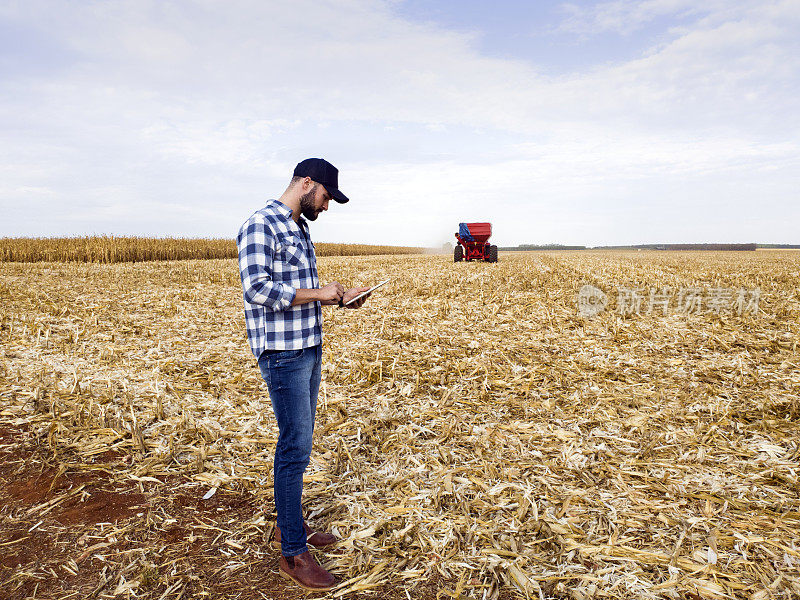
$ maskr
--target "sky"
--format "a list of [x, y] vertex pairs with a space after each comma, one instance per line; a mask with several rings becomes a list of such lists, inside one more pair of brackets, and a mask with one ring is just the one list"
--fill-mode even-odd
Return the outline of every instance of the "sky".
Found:
[[249, 215], [285, 190], [295, 164], [306, 157], [324, 157], [340, 169], [340, 189], [351, 198], [347, 205], [334, 204], [310, 226], [315, 241], [430, 246], [453, 242], [459, 221], [491, 221], [493, 242], [501, 246], [550, 243], [588, 245], [713, 242], [800, 243], [800, 0], [665, 0], [582, 2], [442, 0], [200, 0], [65, 1], [3, 0], [0, 4], [0, 237], [102, 235], [233, 238]]

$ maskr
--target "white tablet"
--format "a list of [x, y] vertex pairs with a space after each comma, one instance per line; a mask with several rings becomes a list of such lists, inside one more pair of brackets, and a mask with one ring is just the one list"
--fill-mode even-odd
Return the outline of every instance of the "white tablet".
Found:
[[344, 306], [350, 305], [350, 304], [371, 293], [375, 290], [381, 287], [391, 280], [385, 280], [374, 286], [368, 290], [362, 293], [348, 301], [344, 303]]

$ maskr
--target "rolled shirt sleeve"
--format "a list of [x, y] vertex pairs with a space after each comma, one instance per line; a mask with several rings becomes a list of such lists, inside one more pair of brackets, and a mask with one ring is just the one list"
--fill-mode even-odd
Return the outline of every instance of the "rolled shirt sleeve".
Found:
[[273, 255], [275, 248], [275, 240], [264, 219], [256, 213], [244, 224], [238, 233], [237, 242], [240, 274], [245, 300], [250, 303], [261, 305], [273, 311], [283, 311], [290, 306], [296, 295], [296, 289], [287, 283], [275, 282], [271, 276]]

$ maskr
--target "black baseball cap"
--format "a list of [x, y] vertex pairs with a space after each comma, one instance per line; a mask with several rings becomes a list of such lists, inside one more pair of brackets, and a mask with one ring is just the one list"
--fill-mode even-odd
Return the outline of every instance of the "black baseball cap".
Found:
[[340, 203], [345, 203], [350, 200], [338, 189], [338, 169], [324, 159], [318, 158], [309, 158], [298, 163], [294, 170], [293, 176], [298, 177], [309, 177], [314, 181], [322, 185], [333, 199]]

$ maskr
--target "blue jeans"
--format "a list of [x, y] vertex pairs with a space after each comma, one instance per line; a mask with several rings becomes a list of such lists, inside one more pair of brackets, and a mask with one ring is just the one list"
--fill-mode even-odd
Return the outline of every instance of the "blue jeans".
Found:
[[321, 344], [314, 347], [300, 350], [274, 351], [264, 351], [259, 358], [258, 363], [263, 378], [267, 384], [273, 409], [279, 428], [279, 435], [274, 458], [274, 497], [277, 514], [277, 524], [281, 531], [281, 551], [284, 556], [297, 556], [307, 551], [306, 540], [301, 505], [303, 474], [309, 463], [311, 450], [317, 399], [321, 378]]

